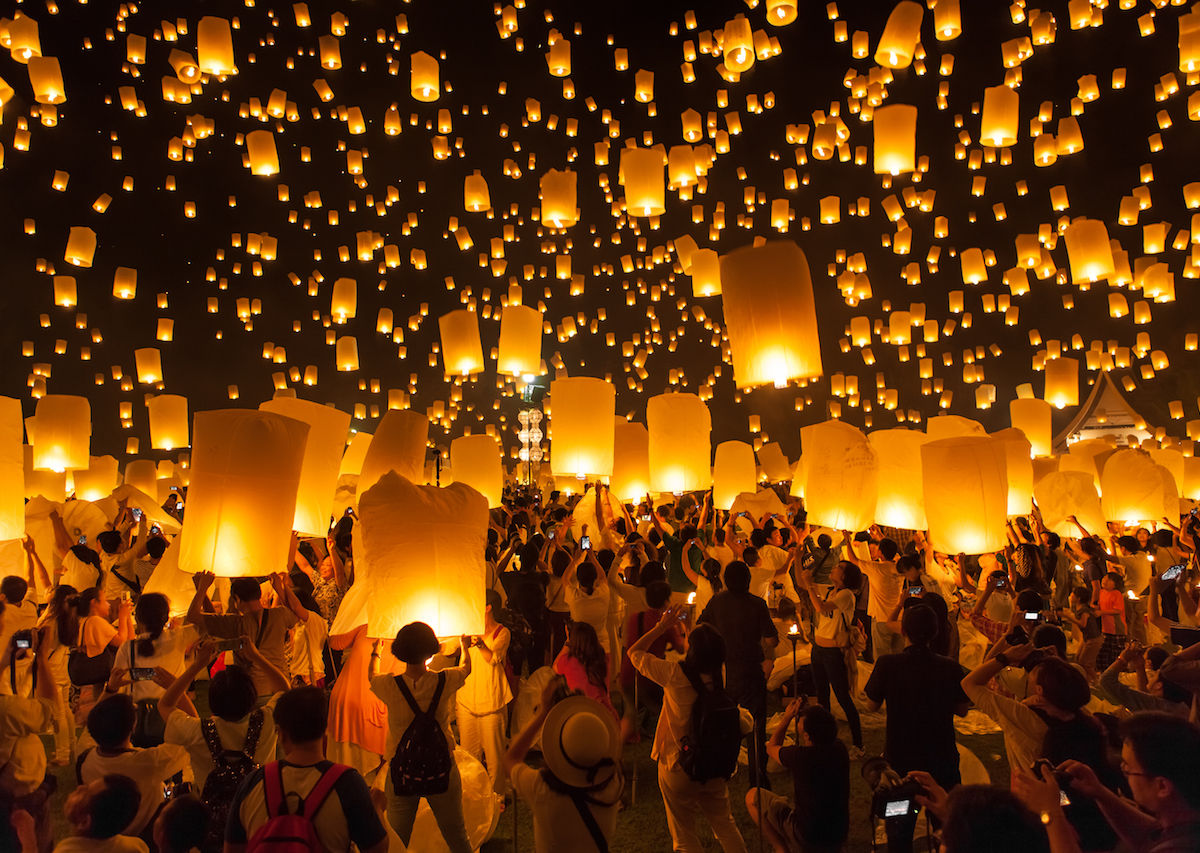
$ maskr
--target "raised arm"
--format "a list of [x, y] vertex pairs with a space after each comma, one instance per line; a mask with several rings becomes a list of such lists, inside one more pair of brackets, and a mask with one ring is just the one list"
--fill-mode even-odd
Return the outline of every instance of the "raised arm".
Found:
[[210, 572], [199, 572], [192, 577], [196, 590], [185, 617], [185, 622], [197, 625], [203, 625], [203, 606], [207, 598], [207, 591], [215, 580], [215, 575]]
[[699, 548], [698, 540], [694, 538], [684, 544], [681, 555], [681, 566], [687, 578], [693, 585], [697, 585], [699, 581], [699, 576], [692, 568], [691, 561], [689, 557], [690, 550], [694, 548]]
[[265, 675], [269, 693], [283, 692], [289, 689], [290, 684], [286, 675], [262, 655], [261, 651], [254, 645], [248, 637], [243, 637], [240, 652], [247, 658]]
[[27, 535], [21, 540], [26, 553], [27, 571], [27, 580], [31, 590], [36, 589], [40, 586], [44, 590], [50, 590], [54, 585], [45, 566], [36, 551], [36, 546], [32, 537]]
[[51, 510], [49, 517], [54, 533], [56, 554], [59, 559], [64, 558], [70, 549], [76, 543], [72, 541], [70, 536], [66, 529], [60, 514], [55, 510]]
[[197, 645], [193, 660], [188, 666], [164, 691], [157, 705], [159, 714], [165, 722], [177, 708], [192, 716], [198, 716], [193, 705], [186, 697], [186, 691], [188, 687], [204, 669], [210, 665], [217, 655], [217, 643], [211, 640], [206, 640]]
[[307, 622], [310, 617], [310, 613], [301, 603], [289, 587], [282, 573], [272, 573], [269, 578], [278, 599], [293, 613], [300, 622]]

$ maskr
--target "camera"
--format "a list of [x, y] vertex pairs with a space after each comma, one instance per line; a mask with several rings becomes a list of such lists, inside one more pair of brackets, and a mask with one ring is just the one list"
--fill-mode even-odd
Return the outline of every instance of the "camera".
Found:
[[1008, 589], [1008, 574], [1003, 570], [996, 570], [990, 573], [989, 578], [994, 580], [995, 582], [994, 586], [996, 590]]
[[914, 819], [921, 808], [916, 798], [924, 792], [924, 788], [914, 780], [905, 780], [893, 769], [884, 758], [878, 756], [867, 759], [863, 764], [861, 773], [872, 793], [872, 813], [875, 818], [886, 821], [902, 818]]
[[13, 635], [13, 647], [18, 650], [28, 650], [32, 648], [32, 631], [28, 629], [16, 631]]

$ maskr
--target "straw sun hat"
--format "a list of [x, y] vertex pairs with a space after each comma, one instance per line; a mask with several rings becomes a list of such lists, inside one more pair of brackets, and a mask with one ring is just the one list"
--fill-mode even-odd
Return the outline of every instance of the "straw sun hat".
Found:
[[541, 744], [545, 764], [556, 777], [565, 784], [577, 788], [598, 788], [608, 783], [617, 772], [620, 744], [617, 722], [610, 711], [594, 700], [581, 695], [569, 697], [557, 703], [550, 711], [543, 725]]

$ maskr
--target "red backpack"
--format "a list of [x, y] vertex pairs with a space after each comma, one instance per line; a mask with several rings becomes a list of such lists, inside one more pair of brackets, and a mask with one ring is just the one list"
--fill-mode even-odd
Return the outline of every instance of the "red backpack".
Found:
[[281, 763], [275, 761], [264, 766], [264, 780], [267, 820], [251, 837], [246, 848], [247, 853], [319, 853], [325, 849], [317, 836], [313, 821], [324, 802], [348, 766], [335, 764], [325, 770], [307, 796], [302, 799], [295, 814], [289, 814], [283, 784]]

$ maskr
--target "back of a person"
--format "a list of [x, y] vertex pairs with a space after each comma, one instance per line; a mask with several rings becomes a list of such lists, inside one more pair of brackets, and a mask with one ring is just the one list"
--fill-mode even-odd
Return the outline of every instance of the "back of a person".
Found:
[[[559, 853], [563, 851], [584, 851], [594, 849], [595, 843], [570, 796], [550, 787], [542, 773], [538, 770], [533, 789], [534, 850], [538, 853]], [[621, 779], [618, 775], [598, 790], [588, 792], [592, 801], [587, 806], [605, 838], [611, 841], [615, 837], [620, 806]]]
[[[396, 677], [403, 678], [417, 705], [423, 710], [428, 709], [438, 685], [440, 672], [429, 671], [416, 678], [406, 675], [380, 674], [371, 679], [372, 690], [388, 707], [388, 735], [385, 757], [391, 758], [402, 736], [414, 719], [413, 711], [403, 697], [395, 681]], [[456, 742], [449, 727], [451, 711], [456, 703], [457, 690], [465, 683], [465, 678], [457, 668], [445, 671], [446, 681], [435, 716], [446, 737], [449, 746], [452, 751]]]
[[769, 612], [763, 599], [749, 592], [726, 589], [715, 595], [704, 612], [703, 619], [712, 624], [724, 638], [727, 650], [726, 667], [733, 670], [748, 670], [759, 667], [764, 657], [761, 644], [762, 638], [760, 628], [764, 614], [769, 622]]
[[[339, 853], [350, 850], [351, 840], [350, 828], [357, 815], [346, 813], [339, 791], [344, 791], [357, 773], [348, 768], [312, 817], [312, 825], [316, 835], [326, 851]], [[257, 770], [248, 777], [235, 804], [236, 810], [230, 812], [230, 823], [237, 822], [243, 829], [246, 838], [251, 839], [268, 821], [266, 790], [264, 778], [268, 768], [264, 767]], [[325, 771], [334, 766], [332, 762], [324, 761], [312, 766], [296, 766], [280, 761], [284, 796], [289, 814], [296, 814], [300, 804], [313, 790]], [[346, 795], [345, 800], [350, 803], [353, 799]]]
[[77, 761], [77, 776], [80, 782], [86, 784], [111, 774], [127, 776], [135, 782], [142, 796], [137, 815], [124, 833], [130, 835], [140, 835], [147, 827], [163, 800], [163, 787], [186, 763], [181, 746], [170, 744], [148, 749], [135, 749], [116, 751], [107, 751], [97, 747], [82, 753]]
[[962, 668], [954, 661], [924, 648], [910, 647], [903, 652], [884, 656], [876, 661], [876, 671], [887, 675], [884, 687], [887, 721], [885, 757], [900, 774], [915, 769], [926, 770], [939, 779], [957, 776], [958, 757], [953, 720], [955, 709], [966, 698], [961, 696]]
[[[154, 669], [160, 667], [177, 677], [185, 668], [185, 654], [188, 647], [195, 642], [197, 635], [195, 628], [189, 625], [163, 631], [160, 636], [152, 641], [153, 654], [145, 654], [145, 641], [149, 635], [141, 634], [135, 639], [122, 644], [115, 655], [114, 667], [125, 669], [135, 667], [139, 669]], [[164, 689], [153, 678], [131, 681], [132, 695], [135, 701], [157, 699], [162, 696]]]
[[[213, 770], [212, 756], [203, 736], [200, 719], [183, 716], [187, 719], [173, 717], [167, 726], [165, 740], [171, 743], [179, 743], [187, 749], [194, 774], [194, 786], [197, 791], [202, 791], [208, 776]], [[250, 715], [238, 721], [229, 721], [217, 716], [210, 717], [215, 726], [222, 749], [237, 751], [245, 747]], [[272, 760], [276, 753], [277, 743], [271, 703], [261, 709], [262, 717], [261, 729], [254, 755], [254, 763], [262, 765]]]
[[798, 835], [804, 838], [813, 850], [838, 850], [845, 840], [849, 830], [849, 779], [850, 761], [846, 746], [838, 739], [831, 743], [796, 747], [791, 764], [793, 780], [795, 809], [793, 819]]

